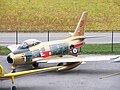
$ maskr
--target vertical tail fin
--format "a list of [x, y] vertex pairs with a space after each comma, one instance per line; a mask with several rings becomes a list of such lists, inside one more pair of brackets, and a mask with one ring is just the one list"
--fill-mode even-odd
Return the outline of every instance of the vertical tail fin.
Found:
[[83, 36], [84, 34], [84, 29], [86, 21], [87, 16], [87, 12], [83, 12], [77, 26], [74, 32], [73, 36]]
[[0, 78], [4, 72], [4, 70], [2, 66], [0, 64]]

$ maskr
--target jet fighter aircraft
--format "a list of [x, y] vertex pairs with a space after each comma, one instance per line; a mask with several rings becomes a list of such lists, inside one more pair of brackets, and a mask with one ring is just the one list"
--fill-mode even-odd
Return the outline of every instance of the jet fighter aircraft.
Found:
[[[36, 68], [38, 67], [38, 63], [58, 63], [58, 66], [63, 66], [65, 65], [66, 67], [59, 68], [58, 71], [63, 70], [68, 70], [76, 67], [82, 63], [82, 62], [87, 61], [92, 61], [96, 60], [98, 61], [102, 59], [98, 58], [91, 58], [93, 59], [87, 58], [78, 58], [78, 52], [81, 52], [77, 49], [84, 45], [84, 39], [88, 38], [92, 38], [90, 37], [85, 37], [84, 34], [84, 29], [87, 18], [87, 12], [83, 12], [76, 28], [74, 32], [75, 33], [72, 33], [70, 37], [67, 38], [62, 40], [58, 40], [46, 42], [41, 42], [38, 40], [34, 39], [30, 39], [23, 42], [22, 44], [18, 45], [12, 45], [7, 47], [12, 51], [8, 56], [7, 59], [8, 63], [12, 64], [12, 72], [16, 72], [15, 71], [17, 65], [28, 64], [32, 64], [32, 66]], [[64, 58], [65, 55], [69, 55], [74, 56], [69, 58]], [[104, 59], [106, 59], [105, 57]]]
[[[49, 71], [56, 70], [61, 67], [63, 66], [58, 66], [46, 68], [40, 69], [31, 70], [18, 72], [14, 73], [9, 73], [5, 74], [4, 75], [5, 71], [1, 65], [0, 66], [0, 81], [3, 80], [11, 79], [13, 85], [14, 83], [14, 82], [15, 77], [26, 75], [39, 72], [44, 72]], [[16, 90], [16, 86], [12, 86], [12, 90]]]

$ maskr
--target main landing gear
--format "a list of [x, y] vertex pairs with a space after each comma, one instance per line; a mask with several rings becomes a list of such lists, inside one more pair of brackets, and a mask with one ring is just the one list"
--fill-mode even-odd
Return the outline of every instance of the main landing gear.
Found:
[[63, 66], [63, 63], [58, 63], [57, 67], [58, 66]]
[[33, 69], [34, 68], [38, 68], [39, 63], [35, 62], [32, 64]]

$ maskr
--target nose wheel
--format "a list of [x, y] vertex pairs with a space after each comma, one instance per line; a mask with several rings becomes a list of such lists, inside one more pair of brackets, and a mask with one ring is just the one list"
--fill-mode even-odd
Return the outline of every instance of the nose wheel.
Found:
[[58, 63], [57, 67], [58, 66], [63, 66], [63, 63]]

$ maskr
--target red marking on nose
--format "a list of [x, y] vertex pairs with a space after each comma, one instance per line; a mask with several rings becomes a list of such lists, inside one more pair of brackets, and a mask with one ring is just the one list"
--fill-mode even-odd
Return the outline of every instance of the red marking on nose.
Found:
[[43, 51], [45, 52], [41, 52], [41, 57], [45, 58], [51, 56], [51, 51]]

